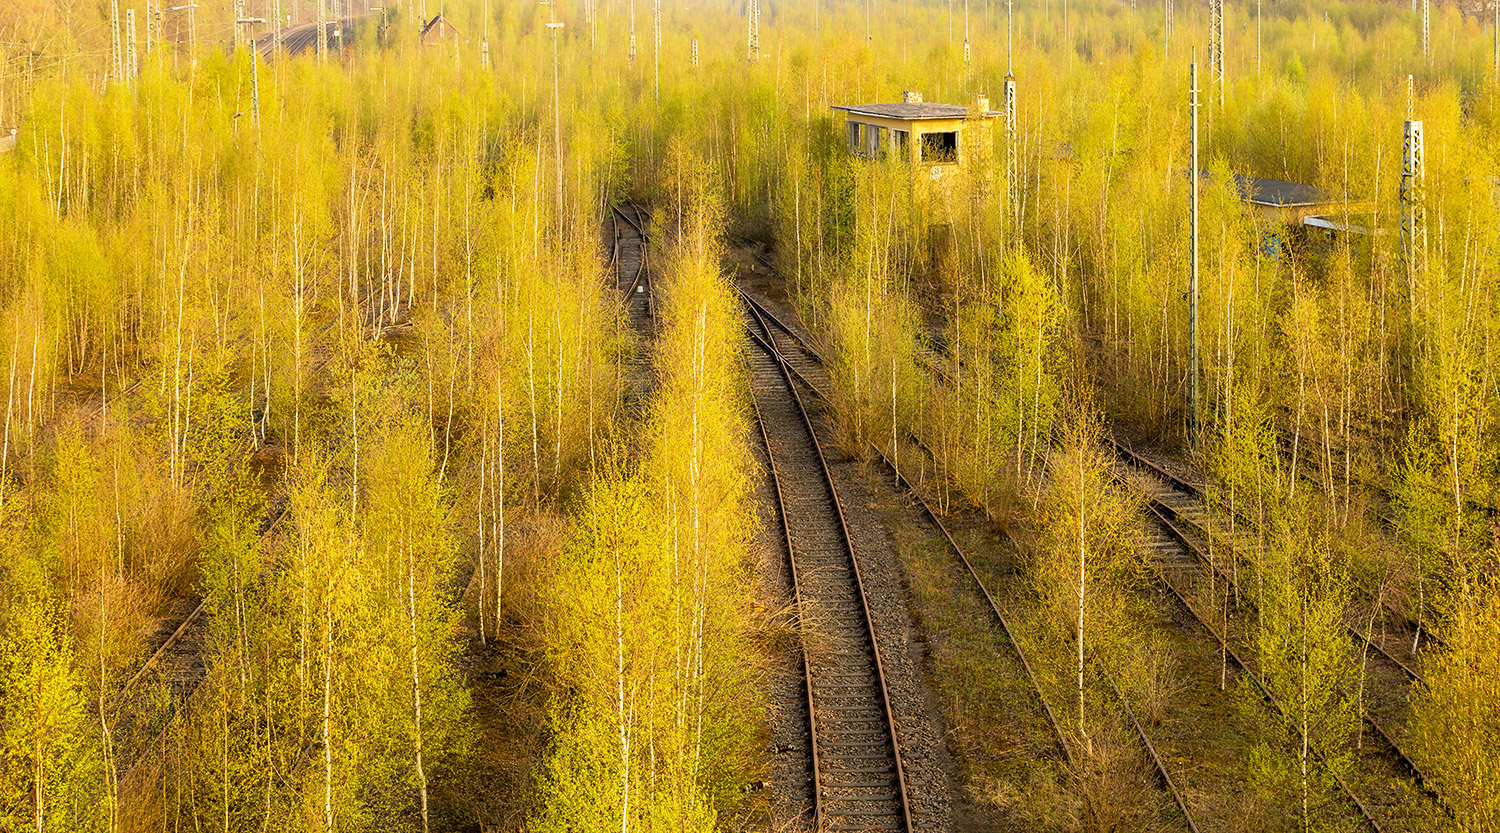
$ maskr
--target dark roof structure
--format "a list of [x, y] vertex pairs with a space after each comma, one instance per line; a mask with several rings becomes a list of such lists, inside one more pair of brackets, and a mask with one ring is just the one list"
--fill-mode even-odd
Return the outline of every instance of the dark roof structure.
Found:
[[[1290, 208], [1333, 204], [1342, 200], [1324, 189], [1315, 186], [1233, 173], [1235, 188], [1241, 199], [1252, 204], [1280, 208]], [[1359, 202], [1358, 198], [1351, 198], [1350, 202]]]
[[[960, 105], [920, 102], [897, 102], [854, 105], [833, 105], [831, 109], [844, 111], [853, 115], [905, 120], [962, 119], [969, 115], [969, 108]], [[983, 116], [993, 118], [1001, 115], [1000, 111], [986, 110]]]
[[447, 20], [443, 14], [439, 13], [423, 27], [419, 37], [426, 41], [430, 32], [435, 37], [447, 37], [447, 30], [451, 30], [454, 36], [460, 38], [464, 37], [460, 31]]

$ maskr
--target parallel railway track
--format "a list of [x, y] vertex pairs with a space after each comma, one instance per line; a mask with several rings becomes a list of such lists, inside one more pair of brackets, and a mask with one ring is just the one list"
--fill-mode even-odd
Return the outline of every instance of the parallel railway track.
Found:
[[[956, 556], [1003, 633], [1030, 685], [1038, 704], [1046, 715], [1056, 746], [1070, 767], [1077, 767], [1077, 761], [1051, 705], [1045, 696], [1008, 616], [936, 512], [921, 493], [879, 449], [872, 446], [874, 453], [892, 473], [899, 487], [905, 490], [920, 508], [923, 516]], [[831, 389], [824, 359], [806, 336], [785, 323], [762, 303], [742, 290], [741, 294], [761, 331], [754, 336], [765, 352], [773, 349], [783, 358], [781, 364], [791, 387], [793, 378], [822, 399], [828, 400]], [[1120, 704], [1165, 790], [1181, 814], [1188, 829], [1197, 833], [1198, 827], [1186, 800], [1154, 744], [1123, 698], [1110, 682], [1106, 680], [1113, 698]]]
[[747, 323], [757, 349], [750, 354], [752, 400], [765, 447], [799, 618], [805, 625], [817, 618], [818, 644], [811, 650], [803, 642], [803, 671], [808, 713], [813, 793], [813, 830], [913, 831], [913, 813], [880, 642], [874, 626], [860, 564], [840, 498], [811, 417], [799, 393], [793, 369], [778, 348], [775, 332], [759, 310], [747, 303]]
[[[1341, 792], [1369, 830], [1384, 831], [1380, 819], [1401, 820], [1412, 818], [1412, 809], [1402, 791], [1380, 786], [1409, 778], [1440, 810], [1447, 810], [1427, 784], [1418, 766], [1400, 746], [1391, 729], [1395, 716], [1404, 706], [1404, 696], [1392, 696], [1392, 691], [1404, 691], [1405, 682], [1421, 680], [1409, 651], [1404, 658], [1399, 646], [1410, 643], [1400, 637], [1375, 639], [1348, 625], [1349, 637], [1366, 646], [1379, 667], [1370, 669], [1371, 681], [1364, 695], [1363, 721], [1377, 741], [1358, 750], [1362, 771], [1375, 774], [1359, 780], [1360, 792], [1344, 778], [1335, 776]], [[1209, 526], [1205, 510], [1195, 502], [1206, 499], [1200, 490], [1142, 459], [1176, 490], [1191, 495], [1191, 500], [1159, 502], [1151, 508], [1165, 527], [1149, 544], [1164, 587], [1262, 693], [1273, 708], [1282, 709], [1237, 646], [1234, 633], [1224, 634], [1199, 607], [1197, 600], [1208, 583], [1209, 560], [1203, 549]], [[897, 473], [898, 482], [922, 504], [923, 513], [933, 520], [967, 569], [998, 619], [1002, 615], [982, 582], [915, 487]], [[806, 337], [765, 310], [766, 317], [777, 325], [782, 339], [798, 344], [804, 365], [821, 372], [822, 360]], [[1190, 828], [1197, 829], [1186, 804], [1145, 733], [1132, 715], [1129, 716], [1169, 791], [1184, 814]], [[953, 382], [947, 363], [924, 356], [928, 368]], [[827, 391], [825, 372], [817, 382], [805, 376], [802, 381], [813, 391]], [[1217, 571], [1213, 578], [1222, 587], [1231, 577]], [[875, 450], [889, 468], [890, 462]]]
[[[1201, 609], [1209, 587], [1220, 587], [1216, 594], [1224, 594], [1235, 588], [1235, 579], [1208, 554], [1209, 543], [1225, 548], [1247, 546], [1241, 535], [1233, 538], [1214, 528], [1204, 492], [1119, 441], [1110, 440], [1122, 464], [1147, 473], [1160, 487], [1147, 497], [1147, 507], [1159, 528], [1147, 541], [1162, 582], [1187, 611], [1218, 641], [1227, 658], [1246, 674], [1276, 711], [1287, 713], [1255, 671], [1255, 665], [1240, 652], [1251, 642], [1247, 622], [1235, 617], [1210, 615]], [[1428, 784], [1418, 764], [1401, 747], [1393, 728], [1404, 706], [1410, 683], [1420, 679], [1411, 662], [1402, 660], [1384, 641], [1370, 638], [1353, 625], [1345, 623], [1346, 633], [1356, 645], [1367, 649], [1378, 665], [1366, 669], [1370, 680], [1360, 705], [1362, 721], [1374, 736], [1376, 744], [1359, 748], [1360, 771], [1367, 774], [1358, 793], [1346, 779], [1335, 775], [1336, 783], [1370, 830], [1383, 831], [1381, 820], [1404, 820], [1410, 818], [1414, 809], [1407, 794], [1388, 785], [1410, 778], [1440, 812], [1448, 809]], [[1214, 600], [1215, 612], [1227, 602]]]

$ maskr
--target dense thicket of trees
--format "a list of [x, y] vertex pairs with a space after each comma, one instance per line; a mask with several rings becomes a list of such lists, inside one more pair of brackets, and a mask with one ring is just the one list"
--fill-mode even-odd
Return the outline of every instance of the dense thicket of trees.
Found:
[[[137, 10], [140, 77], [106, 82], [110, 40], [105, 5], [13, 3], [0, 10], [0, 129], [19, 127], [17, 149], [0, 155], [0, 543], [0, 825], [42, 830], [162, 827], [166, 818], [238, 829], [428, 828], [456, 825], [477, 748], [472, 644], [516, 650], [548, 691], [548, 726], [528, 806], [534, 827], [723, 827], [758, 724], [743, 549], [751, 531], [733, 296], [718, 271], [725, 228], [771, 241], [794, 302], [829, 347], [842, 438], [856, 452], [879, 447], [942, 502], [1008, 520], [1030, 510], [1043, 522], [1032, 589], [1057, 648], [1114, 658], [1136, 557], [1103, 526], [1076, 553], [1063, 533], [1091, 500], [1124, 499], [1102, 477], [1098, 437], [1077, 427], [1115, 418], [1143, 436], [1186, 447], [1186, 57], [1207, 39], [1205, 9], [1180, 7], [1168, 37], [1160, 8], [1097, 2], [1017, 6], [1009, 52], [1003, 6], [853, 4], [766, 9], [759, 61], [746, 61], [744, 7], [665, 8], [659, 56], [646, 6], [526, 8], [466, 0], [443, 9], [465, 38], [421, 45], [418, 1], [360, 17], [339, 54], [260, 62], [220, 48], [232, 35], [231, 7], [199, 9], [196, 55], [181, 12], [168, 12], [162, 49], [146, 49], [144, 2]], [[1269, 686], [1301, 711], [1266, 719], [1265, 783], [1285, 797], [1324, 788], [1285, 769], [1315, 745], [1336, 762], [1349, 750], [1362, 670], [1341, 625], [1375, 597], [1422, 624], [1425, 682], [1415, 687], [1407, 732], [1432, 782], [1470, 829], [1493, 827], [1494, 651], [1495, 320], [1497, 90], [1484, 20], [1436, 5], [1429, 54], [1405, 4], [1229, 6], [1226, 84], [1204, 84], [1201, 317], [1205, 430], [1192, 456], [1250, 542], [1220, 553]], [[956, 104], [999, 91], [1012, 64], [1020, 92], [1016, 135], [992, 123], [949, 188], [913, 188], [910, 170], [851, 160], [832, 104], [897, 99], [904, 88]], [[628, 193], [658, 207], [662, 328], [652, 358], [657, 388], [643, 421], [619, 405], [619, 317], [598, 238], [607, 202]], [[1231, 172], [1316, 184], [1337, 196], [1329, 217], [1370, 231], [1322, 243], [1280, 230], [1236, 198]], [[1397, 232], [1401, 123], [1410, 116], [1426, 122], [1425, 251], [1408, 259]], [[161, 634], [201, 597], [204, 633], [191, 700], [151, 673], [130, 686]], [[555, 109], [548, 15], [564, 21]], [[1081, 686], [1080, 736], [1102, 714]], [[1068, 412], [1063, 390], [1082, 381], [1098, 389]], [[1382, 532], [1366, 511], [1389, 504], [1398, 527]], [[556, 547], [516, 530], [566, 528]], [[281, 0], [298, 23], [314, 18], [312, 3]], [[528, 574], [514, 578], [515, 552], [525, 538]], [[248, 15], [271, 17], [274, 0], [250, 0]]]
[[541, 780], [536, 829], [563, 830], [628, 828], [706, 830], [723, 826], [719, 815], [740, 798], [741, 773], [758, 720], [753, 668], [747, 665], [749, 609], [750, 465], [736, 295], [720, 270], [722, 213], [709, 171], [699, 162], [679, 170], [686, 197], [666, 224], [678, 228], [654, 274], [659, 286], [661, 331], [644, 439], [633, 458], [602, 471], [579, 508], [576, 526], [547, 583], [549, 663], [558, 680], [550, 714], [556, 738]]

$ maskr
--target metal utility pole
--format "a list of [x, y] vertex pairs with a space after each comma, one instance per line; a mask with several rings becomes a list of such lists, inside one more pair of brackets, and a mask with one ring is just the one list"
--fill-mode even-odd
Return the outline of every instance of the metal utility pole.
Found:
[[[746, 46], [750, 52], [750, 60], [760, 60], [760, 0], [750, 0], [750, 20]], [[870, 30], [865, 22], [864, 40], [870, 39]]]
[[[193, 66], [196, 66], [196, 29], [194, 23], [194, 16], [195, 2], [163, 9], [159, 4], [157, 8], [157, 35], [158, 41], [165, 40], [164, 21], [163, 11], [177, 12], [187, 10], [189, 15], [190, 39], [190, 50], [193, 54]], [[174, 67], [176, 61], [174, 52]]]
[[281, 51], [282, 41], [282, 28], [286, 22], [282, 12], [281, 0], [275, 0], [274, 9], [275, 21], [273, 27], [273, 52], [278, 53]]
[[749, 5], [747, 11], [747, 46], [748, 60], [753, 62], [759, 59], [759, 23], [760, 13], [759, 0], [749, 0]]
[[1012, 220], [1015, 214], [1016, 146], [1017, 137], [1016, 100], [1016, 81], [1013, 72], [1013, 0], [1006, 0], [1007, 50], [1007, 73], [1003, 82], [1003, 102], [1005, 141], [1006, 210], [1005, 214], [1006, 226], [1005, 242], [1009, 243]]
[[1006, 205], [1005, 217], [1007, 229], [1006, 239], [1008, 243], [1014, 216], [1016, 216], [1017, 172], [1017, 118], [1016, 79], [1009, 69], [1003, 83], [1003, 95], [1005, 147]]
[[126, 77], [133, 80], [138, 76], [137, 47], [137, 35], [135, 9], [130, 7], [126, 12], [126, 33], [127, 37], [126, 50]]
[[318, 0], [318, 20], [317, 25], [318, 29], [316, 39], [318, 57], [321, 62], [326, 59], [326, 53], [328, 49], [327, 26], [327, 14], [325, 0]]
[[114, 80], [119, 80], [123, 78], [123, 60], [120, 27], [120, 20], [118, 0], [111, 0], [111, 74]]
[[556, 176], [557, 230], [560, 240], [563, 234], [564, 218], [563, 187], [563, 161], [561, 146], [559, 80], [558, 35], [564, 24], [555, 20], [555, 6], [553, 2], [546, 2], [552, 19], [546, 26], [553, 34], [554, 117], [554, 141]]
[[964, 0], [964, 28], [963, 57], [966, 73], [966, 79], [971, 74], [971, 54], [969, 20], [969, 5], [968, 0]]
[[1422, 43], [1424, 56], [1430, 60], [1430, 0], [1422, 0]]
[[1189, 404], [1187, 417], [1189, 440], [1193, 446], [1197, 447], [1200, 428], [1199, 417], [1198, 283], [1199, 267], [1199, 149], [1198, 124], [1199, 95], [1196, 52], [1194, 48], [1194, 59], [1190, 64], [1190, 106], [1192, 113], [1191, 128], [1190, 241], [1191, 261], [1188, 295], [1189, 305]]
[[691, 40], [690, 51], [690, 58], [691, 66], [695, 67], [699, 67], [699, 51], [698, 40], [695, 38]]
[[1404, 122], [1403, 141], [1403, 164], [1400, 191], [1401, 219], [1401, 242], [1409, 305], [1408, 333], [1414, 326], [1416, 285], [1417, 276], [1425, 269], [1427, 234], [1425, 219], [1425, 159], [1422, 121], [1409, 119]]
[[1225, 89], [1224, 43], [1224, 23], [1223, 0], [1209, 0], [1210, 20], [1210, 42], [1209, 51], [1211, 84], [1217, 87], [1220, 109], [1224, 107]]
[[[263, 24], [266, 22], [264, 18], [250, 18], [241, 16], [237, 16], [234, 22], [235, 39], [237, 51], [247, 40], [253, 51], [256, 46], [253, 38], [249, 39], [245, 38], [242, 28], [256, 23]], [[242, 3], [240, 11], [243, 12], [244, 8]]]
[[1013, 50], [1012, 46], [1013, 34], [1013, 0], [1006, 0], [1007, 26], [1007, 75], [1013, 77]]

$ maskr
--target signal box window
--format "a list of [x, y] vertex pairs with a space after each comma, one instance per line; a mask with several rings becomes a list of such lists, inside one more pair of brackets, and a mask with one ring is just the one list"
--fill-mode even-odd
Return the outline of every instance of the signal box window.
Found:
[[921, 161], [926, 164], [955, 164], [958, 160], [958, 132], [949, 132], [933, 132], [921, 134]]
[[909, 132], [904, 130], [896, 129], [891, 129], [891, 147], [892, 151], [898, 159], [905, 161], [909, 159], [908, 150]]

